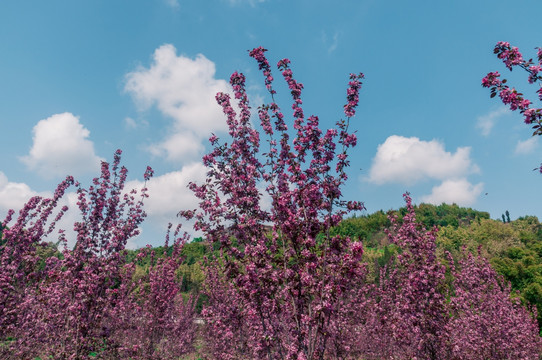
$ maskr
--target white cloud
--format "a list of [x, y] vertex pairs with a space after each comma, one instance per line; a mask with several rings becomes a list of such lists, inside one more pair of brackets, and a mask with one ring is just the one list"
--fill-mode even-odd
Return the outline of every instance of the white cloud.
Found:
[[88, 139], [90, 132], [79, 122], [79, 118], [70, 113], [66, 113], [56, 114], [46, 119], [40, 121], [33, 127], [33, 144], [28, 155], [20, 158], [21, 161], [26, 164], [29, 169], [35, 171], [43, 177], [50, 178], [57, 176], [76, 175], [95, 172], [100, 169], [100, 163], [101, 159], [95, 153], [93, 142]]
[[428, 178], [442, 180], [461, 177], [467, 174], [480, 171], [470, 158], [470, 147], [459, 147], [454, 154], [445, 150], [443, 144], [437, 140], [423, 141], [416, 137], [408, 138], [392, 134], [383, 144], [379, 145], [369, 173], [368, 181], [376, 184], [393, 183], [398, 183], [410, 185]]
[[190, 131], [184, 131], [186, 132], [175, 133], [161, 143], [152, 145], [148, 147], [149, 152], [156, 157], [164, 157], [168, 160], [173, 162], [180, 160], [192, 159], [198, 156], [204, 149], [204, 147], [201, 140]]
[[[224, 80], [215, 78], [215, 64], [200, 53], [193, 59], [181, 55], [177, 56], [175, 47], [167, 43], [154, 51], [153, 62], [149, 68], [140, 68], [126, 75], [125, 91], [131, 94], [138, 107], [142, 110], [147, 109], [154, 105], [165, 115], [174, 120], [169, 130], [169, 136], [160, 143], [151, 145], [149, 149], [152, 153], [159, 154], [165, 153], [167, 158], [172, 161], [185, 160], [187, 154], [194, 155], [203, 149], [202, 142], [209, 137], [212, 132], [218, 132], [227, 130], [225, 118], [215, 100], [216, 92], [231, 92], [228, 83]], [[189, 149], [189, 145], [196, 148]]]
[[534, 136], [524, 141], [518, 141], [515, 148], [515, 154], [519, 155], [522, 154], [529, 154], [534, 152], [538, 145], [538, 136]]
[[[144, 209], [148, 215], [145, 221], [139, 229], [141, 233], [146, 228], [150, 230], [145, 238], [142, 234], [128, 240], [127, 247], [132, 248], [143, 246], [148, 242], [156, 245], [161, 244], [169, 222], [176, 224], [181, 220], [176, 215], [181, 210], [198, 208], [198, 200], [187, 186], [192, 181], [201, 184], [205, 179], [207, 169], [202, 163], [194, 163], [183, 167], [181, 171], [176, 171], [152, 178], [147, 184], [149, 197], [144, 200]], [[49, 198], [53, 197], [53, 192], [38, 192], [31, 189], [27, 184], [10, 182], [4, 173], [0, 172], [0, 222], [2, 222], [10, 209], [17, 211], [12, 221], [16, 220], [17, 213], [32, 196], [39, 196]], [[59, 237], [58, 230], [64, 229], [68, 248], [72, 248], [75, 244], [77, 235], [73, 229], [74, 223], [81, 220], [80, 211], [77, 204], [79, 195], [74, 191], [68, 191], [59, 202], [58, 206], [49, 219], [51, 221], [63, 205], [67, 205], [69, 209], [56, 225], [55, 231], [42, 240], [56, 242]], [[135, 189], [139, 192], [144, 185], [143, 181], [134, 180], [125, 183], [125, 192]], [[188, 227], [185, 230], [193, 234], [197, 234]], [[157, 232], [147, 228], [147, 224], [151, 225]], [[155, 238], [148, 238], [149, 234]]]
[[496, 122], [498, 118], [510, 111], [505, 107], [500, 107], [500, 108], [485, 115], [481, 116], [477, 118], [476, 128], [480, 129], [483, 136], [487, 137], [490, 133]]
[[433, 187], [430, 195], [424, 196], [420, 199], [424, 202], [439, 205], [442, 203], [446, 203], [450, 204], [454, 203], [460, 206], [469, 206], [473, 204], [481, 193], [483, 189], [483, 183], [479, 183], [474, 185], [462, 177], [461, 179], [443, 181], [440, 185]]
[[23, 183], [9, 182], [7, 176], [2, 172], [0, 172], [0, 222], [4, 220], [5, 215], [7, 214], [8, 210], [12, 209], [17, 212], [21, 209], [30, 198], [34, 196], [50, 197], [53, 194], [49, 192], [37, 192], [31, 189], [28, 185]]
[[[193, 209], [198, 208], [198, 200], [187, 186], [191, 181], [201, 185], [206, 178], [207, 168], [201, 163], [193, 163], [185, 166], [179, 171], [175, 171], [154, 177], [147, 184], [149, 197], [145, 201], [144, 208], [148, 215], [147, 221], [166, 229], [167, 224], [171, 222], [175, 223], [179, 220], [176, 216], [180, 210]], [[143, 185], [143, 181], [135, 180], [127, 183], [125, 189], [140, 189]]]
[[[31, 189], [28, 185], [23, 183], [9, 182], [4, 173], [0, 172], [0, 222], [4, 220], [5, 216], [10, 209], [15, 211], [12, 222], [17, 220], [18, 213], [31, 198], [35, 196], [39, 196], [43, 198], [52, 198], [53, 193], [48, 191], [44, 192], [38, 192]], [[73, 227], [74, 222], [79, 220], [80, 218], [76, 203], [77, 203], [77, 193], [68, 191], [60, 201], [58, 205], [49, 218], [51, 222], [63, 205], [68, 205], [69, 209], [55, 227], [56, 231], [45, 237], [41, 240], [56, 242], [59, 236], [58, 231], [60, 228], [66, 230], [66, 234], [68, 241], [68, 247], [74, 246], [76, 236]]]

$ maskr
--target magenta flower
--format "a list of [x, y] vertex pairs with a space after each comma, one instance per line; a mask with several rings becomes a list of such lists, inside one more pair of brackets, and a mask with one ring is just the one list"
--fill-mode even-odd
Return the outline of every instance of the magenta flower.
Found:
[[[504, 105], [509, 105], [511, 110], [519, 110], [523, 116], [525, 124], [531, 124], [534, 130], [533, 135], [542, 135], [542, 108], [531, 108], [532, 102], [524, 97], [522, 93], [517, 92], [514, 88], [510, 89], [507, 84], [507, 79], [499, 80], [500, 74], [497, 72], [489, 72], [482, 80], [482, 86], [490, 88], [491, 92], [491, 97], [495, 97], [498, 93]], [[538, 60], [538, 64], [534, 64], [532, 60], [525, 61], [522, 55], [516, 47], [512, 47], [508, 42], [498, 42], [494, 48], [494, 52], [504, 63], [506, 67], [511, 71], [514, 66], [518, 66], [523, 69], [528, 73], [528, 81], [531, 85], [536, 82], [542, 82], [542, 77], [540, 74], [542, 67], [542, 51], [539, 47], [537, 52]], [[542, 100], [542, 84], [537, 91], [539, 100]]]

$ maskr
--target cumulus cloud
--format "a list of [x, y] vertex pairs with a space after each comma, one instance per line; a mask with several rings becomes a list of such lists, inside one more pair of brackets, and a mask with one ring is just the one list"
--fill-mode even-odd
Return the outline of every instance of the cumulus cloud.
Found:
[[433, 187], [430, 195], [424, 196], [420, 199], [424, 202], [439, 205], [442, 203], [446, 203], [450, 204], [455, 203], [460, 206], [469, 206], [473, 204], [482, 192], [483, 188], [483, 183], [479, 183], [475, 185], [472, 184], [464, 178], [460, 179], [450, 180], [443, 181], [440, 185]]
[[[147, 221], [166, 229], [168, 222], [175, 222], [177, 213], [181, 210], [197, 208], [198, 200], [187, 187], [190, 182], [203, 183], [206, 177], [207, 169], [202, 163], [193, 163], [185, 166], [179, 171], [175, 171], [154, 177], [147, 183], [149, 198], [146, 199], [144, 208], [148, 215]], [[135, 180], [127, 183], [125, 189], [140, 189], [143, 185], [142, 181]]]
[[377, 153], [374, 157], [367, 181], [377, 184], [392, 183], [399, 183], [410, 185], [427, 178], [442, 180], [461, 177], [469, 173], [478, 172], [478, 168], [470, 158], [470, 147], [460, 147], [453, 153], [445, 151], [443, 144], [437, 140], [423, 141], [416, 137], [405, 137], [392, 135], [382, 144], [378, 146]]
[[3, 172], [0, 172], [0, 221], [2, 221], [8, 210], [12, 209], [16, 211], [20, 210], [31, 197], [36, 196], [49, 197], [53, 194], [49, 192], [37, 192], [31, 189], [27, 184], [14, 182], [10, 182], [7, 177]]
[[175, 46], [167, 44], [155, 50], [152, 63], [149, 68], [142, 67], [126, 75], [125, 91], [131, 94], [137, 106], [143, 111], [155, 105], [165, 116], [172, 118], [173, 122], [170, 126], [168, 137], [161, 142], [150, 146], [149, 151], [156, 155], [164, 155], [171, 161], [186, 160], [186, 155], [192, 155], [203, 149], [202, 142], [214, 132], [224, 131], [227, 129], [225, 120], [220, 108], [215, 101], [216, 92], [231, 92], [228, 83], [224, 80], [215, 78], [215, 64], [200, 53], [194, 59], [181, 55], [177, 56]]
[[538, 145], [538, 137], [536, 136], [537, 137], [532, 137], [524, 141], [518, 141], [515, 148], [515, 154], [519, 155], [524, 154], [528, 154], [533, 153], [536, 148]]
[[192, 159], [201, 153], [204, 149], [201, 139], [198, 139], [192, 132], [187, 131], [183, 132], [175, 133], [174, 134], [166, 138], [163, 142], [149, 146], [148, 149], [151, 154], [157, 157], [163, 157], [172, 162], [179, 160]]
[[93, 142], [88, 139], [90, 132], [79, 122], [79, 118], [68, 112], [64, 113], [56, 114], [46, 119], [40, 121], [33, 127], [33, 144], [28, 155], [21, 157], [20, 160], [31, 170], [35, 171], [42, 176], [46, 178], [51, 178], [57, 176], [63, 177], [69, 174], [75, 176], [87, 173], [94, 173], [99, 170], [101, 159], [95, 153]]
[[[11, 222], [16, 220], [18, 213], [23, 207], [32, 197], [37, 196], [44, 198], [51, 198], [54, 194], [48, 191], [44, 192], [39, 192], [32, 189], [25, 183], [10, 182], [4, 173], [0, 172], [0, 221], [3, 221], [5, 216], [11, 208], [16, 212]], [[66, 230], [66, 236], [68, 240], [68, 246], [72, 247], [75, 243], [76, 236], [73, 227], [74, 222], [80, 220], [80, 218], [76, 203], [77, 201], [77, 194], [74, 192], [68, 192], [60, 201], [57, 210], [61, 209], [65, 204], [69, 207], [68, 211], [56, 225], [55, 231], [42, 240], [57, 242], [59, 234], [57, 230], [61, 229]], [[52, 220], [56, 214], [55, 211], [48, 220]]]
[[508, 108], [502, 107], [485, 115], [477, 117], [476, 127], [481, 130], [482, 135], [486, 137], [489, 135], [496, 122], [499, 117], [507, 113], [508, 113]]

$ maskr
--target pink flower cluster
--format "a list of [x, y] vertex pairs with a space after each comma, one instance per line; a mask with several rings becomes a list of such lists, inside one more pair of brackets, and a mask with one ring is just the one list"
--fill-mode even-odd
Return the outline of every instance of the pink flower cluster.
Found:
[[348, 103], [344, 106], [344, 110], [345, 114], [348, 118], [355, 116], [355, 109], [358, 105], [359, 101], [359, 91], [361, 88], [361, 81], [359, 81], [365, 77], [363, 73], [356, 74], [350, 73], [350, 79], [349, 86], [347, 90], [347, 99]]
[[536, 118], [532, 118], [530, 111], [535, 109], [530, 109], [529, 106], [533, 103], [529, 100], [524, 98], [522, 93], [520, 93], [514, 88], [510, 89], [506, 84], [506, 80], [501, 81], [499, 72], [490, 72], [482, 80], [482, 86], [491, 88], [491, 95], [494, 96], [498, 92], [499, 96], [504, 104], [510, 106], [510, 109], [514, 111], [519, 109], [524, 115], [525, 123], [530, 124], [536, 121]]
[[503, 41], [497, 43], [494, 49], [494, 53], [499, 57], [497, 58], [502, 59], [508, 69], [511, 70], [513, 66], [521, 65], [525, 62], [522, 55], [519, 51], [517, 47], [510, 46], [509, 42], [501, 42]]
[[262, 69], [265, 79], [265, 84], [267, 89], [273, 94], [277, 93], [273, 90], [271, 85], [274, 79], [271, 74], [271, 68], [265, 56], [265, 52], [269, 50], [259, 47], [255, 48], [249, 52], [249, 55], [255, 59], [258, 63], [260, 71]]
[[[500, 74], [497, 72], [489, 72], [482, 80], [482, 85], [491, 89], [491, 96], [493, 97], [498, 93], [504, 104], [509, 105], [511, 110], [519, 110], [524, 116], [525, 123], [530, 124], [536, 124], [532, 127], [537, 130], [532, 135], [538, 135], [542, 134], [542, 130], [540, 126], [542, 118], [542, 108], [530, 108], [532, 102], [524, 97], [522, 93], [518, 92], [515, 88], [509, 88], [506, 79], [500, 81]], [[494, 52], [505, 64], [508, 69], [512, 70], [515, 65], [525, 70], [529, 74], [528, 81], [531, 84], [542, 81], [542, 76], [539, 74], [542, 69], [542, 51], [538, 49], [538, 61], [536, 64], [531, 60], [525, 60], [517, 47], [513, 47], [507, 42], [498, 42], [495, 47]], [[542, 100], [542, 83], [537, 91], [539, 99]]]
[[[542, 108], [537, 108], [531, 107], [532, 102], [524, 97], [522, 93], [518, 92], [515, 88], [509, 88], [506, 79], [501, 80], [499, 72], [489, 72], [482, 80], [482, 86], [490, 88], [491, 92], [491, 97], [495, 97], [498, 93], [502, 101], [505, 105], [509, 105], [511, 110], [519, 110], [523, 115], [525, 124], [531, 124], [534, 130], [533, 135], [542, 135]], [[525, 70], [528, 74], [528, 82], [531, 84], [539, 82], [539, 87], [537, 91], [538, 97], [542, 102], [542, 75], [539, 74], [542, 70], [542, 49], [538, 47], [537, 56], [537, 64], [532, 59], [524, 60], [523, 56], [516, 47], [511, 46], [508, 42], [498, 42], [494, 48], [494, 52], [504, 63], [509, 70], [512, 70], [515, 65]], [[535, 169], [542, 173], [542, 165]]]
[[486, 259], [469, 253], [460, 260], [458, 268], [454, 266], [453, 260], [450, 259], [452, 273], [454, 277], [454, 293], [449, 306], [451, 310], [452, 318], [445, 327], [445, 331], [450, 336], [448, 340], [451, 356], [460, 359], [535, 359], [539, 356], [541, 344], [539, 338], [534, 335], [538, 333], [538, 326], [529, 312], [521, 304], [518, 298], [510, 299], [511, 289], [510, 284], [495, 272]]

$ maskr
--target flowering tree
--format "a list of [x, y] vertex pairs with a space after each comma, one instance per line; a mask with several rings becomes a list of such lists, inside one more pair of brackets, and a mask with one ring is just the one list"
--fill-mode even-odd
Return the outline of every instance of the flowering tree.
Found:
[[[119, 168], [121, 151], [117, 150], [110, 175], [109, 163], [102, 162], [101, 177], [93, 179], [93, 185], [87, 190], [77, 183], [78, 204], [83, 219], [73, 225], [77, 235], [74, 250], [65, 248], [61, 256], [47, 258], [42, 268], [34, 270], [37, 275], [31, 274], [26, 279], [39, 278], [34, 286], [26, 286], [22, 292], [23, 296], [13, 310], [19, 315], [10, 332], [16, 340], [12, 350], [18, 357], [52, 356], [56, 358], [82, 358], [93, 352], [106, 351], [111, 344], [106, 342], [109, 330], [104, 327], [104, 319], [115, 304], [111, 291], [119, 285], [124, 261], [124, 250], [127, 240], [139, 233], [138, 226], [146, 216], [142, 208], [143, 200], [147, 195], [144, 187], [140, 200], [136, 200], [135, 191], [123, 194], [127, 171], [125, 167]], [[44, 233], [38, 231], [36, 235], [23, 231], [5, 233], [6, 238], [18, 242], [28, 243], [29, 248], [40, 246]], [[19, 256], [36, 262], [36, 255], [31, 250]], [[18, 223], [33, 218], [22, 211], [19, 216]], [[152, 177], [152, 169], [146, 168], [145, 181]], [[38, 221], [32, 225], [37, 228], [45, 226], [45, 221]], [[60, 195], [60, 191], [52, 201], [44, 200], [54, 206]], [[65, 234], [61, 232], [60, 242], [66, 244]], [[9, 251], [10, 247], [4, 247], [4, 251]]]
[[[301, 97], [303, 85], [294, 79], [287, 59], [280, 60], [277, 66], [289, 87], [293, 101], [293, 132], [289, 129], [284, 116], [274, 99], [273, 79], [264, 49], [260, 47], [249, 52], [264, 73], [266, 87], [271, 95], [271, 102], [258, 108], [259, 120], [269, 147], [266, 153], [260, 156], [260, 134], [250, 123], [250, 108], [245, 89], [245, 76], [235, 71], [230, 80], [240, 111], [236, 113], [227, 94], [219, 93], [216, 98], [227, 118], [231, 143], [221, 144], [215, 135], [210, 138], [214, 150], [203, 158], [208, 169], [207, 181], [203, 185], [190, 184], [200, 201], [200, 211], [183, 211], [183, 216], [196, 218], [195, 228], [204, 232], [208, 241], [220, 247], [222, 256], [209, 264], [206, 285], [209, 305], [202, 311], [207, 323], [207, 342], [213, 357], [221, 359], [239, 358], [241, 354], [255, 358], [321, 359], [330, 351], [349, 353], [349, 345], [341, 342], [341, 336], [350, 325], [343, 316], [362, 301], [364, 268], [361, 264], [362, 246], [346, 238], [330, 236], [329, 229], [337, 224], [348, 211], [363, 209], [361, 203], [341, 201], [341, 188], [347, 178], [345, 170], [348, 165], [347, 150], [356, 144], [356, 135], [349, 131], [349, 119], [354, 116], [363, 75], [351, 74], [344, 111], [347, 119], [338, 121], [336, 129], [321, 131], [317, 116], [305, 117]], [[271, 209], [266, 209], [261, 205], [264, 192], [271, 198]]]
[[[511, 110], [519, 110], [524, 117], [524, 122], [531, 125], [534, 130], [533, 135], [542, 135], [542, 108], [532, 107], [532, 102], [514, 88], [508, 87], [506, 79], [501, 80], [499, 72], [489, 72], [482, 80], [482, 85], [491, 89], [491, 97], [495, 97], [498, 94], [504, 104], [509, 105]], [[539, 87], [537, 92], [539, 100], [542, 100], [542, 48], [538, 48], [536, 64], [532, 59], [525, 60], [517, 47], [513, 47], [507, 42], [498, 42], [494, 48], [494, 52], [504, 63], [507, 68], [512, 72], [513, 67], [519, 67], [525, 70], [528, 74], [528, 80], [529, 84], [538, 83]], [[542, 165], [538, 169], [542, 174]]]
[[449, 351], [455, 359], [539, 359], [542, 343], [538, 333], [538, 325], [534, 316], [527, 311], [520, 303], [518, 298], [510, 298], [511, 286], [492, 269], [487, 260], [478, 255], [477, 257], [469, 253], [459, 262], [460, 270], [456, 269], [451, 260], [454, 279], [454, 294], [451, 298], [450, 307], [452, 316], [445, 329], [448, 338]]
[[175, 276], [176, 267], [171, 266], [177, 262], [171, 257], [164, 261], [160, 261], [151, 268], [146, 276], [140, 280], [136, 287], [127, 281], [119, 290], [119, 294], [126, 297], [120, 301], [113, 311], [114, 315], [109, 318], [111, 328], [113, 329], [111, 338], [118, 346], [117, 351], [119, 358], [142, 359], [177, 359], [181, 356], [192, 351], [196, 332], [196, 325], [194, 321], [194, 315], [195, 297], [190, 297], [186, 302], [179, 291], [180, 285]]
[[[1, 341], [10, 341], [0, 347], [0, 354], [5, 358], [28, 358], [83, 359], [92, 355], [104, 358], [117, 358], [127, 353], [128, 344], [132, 345], [129, 356], [150, 359], [173, 358], [171, 352], [182, 354], [190, 349], [195, 331], [192, 323], [193, 303], [186, 304], [180, 297], [175, 272], [180, 260], [178, 256], [181, 239], [175, 241], [175, 254], [153, 264], [146, 278], [146, 283], [132, 284], [133, 264], [126, 263], [124, 250], [128, 239], [139, 234], [138, 227], [146, 216], [142, 206], [148, 190], [142, 188], [139, 200], [135, 189], [127, 193], [124, 189], [127, 173], [126, 167], [119, 167], [121, 151], [117, 150], [111, 170], [108, 163], [102, 162], [101, 177], [95, 179], [88, 190], [77, 183], [78, 205], [82, 219], [74, 224], [77, 238], [74, 249], [65, 248], [62, 253], [42, 259], [36, 250], [45, 245], [42, 238], [53, 230], [54, 224], [67, 209], [62, 208], [50, 226], [46, 226], [47, 220], [69, 185], [74, 184], [71, 177], [61, 183], [52, 199], [33, 198], [24, 207], [15, 223], [7, 228], [13, 214], [11, 211], [3, 224], [3, 238], [0, 248], [1, 267], [0, 272], [0, 298], [2, 306], [0, 311]], [[145, 182], [152, 177], [152, 169], [148, 167], [144, 175]], [[126, 317], [122, 310], [132, 310], [126, 314], [136, 314], [145, 318]], [[60, 241], [66, 245], [66, 238], [62, 232]], [[128, 322], [132, 326], [129, 331], [125, 331]]]
[[194, 309], [196, 298], [190, 295], [186, 302], [180, 293], [181, 279], [177, 279], [176, 271], [183, 260], [180, 251], [187, 236], [177, 237], [179, 227], [175, 232], [175, 240], [171, 254], [168, 249], [170, 224], [164, 249], [165, 256], [157, 259], [155, 251], [148, 248], [138, 254], [138, 262], [149, 259], [151, 263], [147, 273], [137, 281], [132, 281], [136, 263], [126, 264], [123, 275], [125, 279], [115, 292], [117, 304], [108, 320], [110, 328], [112, 329], [111, 340], [118, 345], [118, 358], [143, 359], [141, 360], [176, 359], [193, 350], [193, 344], [196, 332], [196, 325], [194, 321]]
[[11, 209], [4, 220], [0, 225], [2, 229], [2, 236], [0, 244], [0, 335], [0, 340], [5, 340], [16, 327], [19, 317], [17, 307], [23, 300], [26, 289], [30, 287], [35, 288], [44, 275], [44, 271], [39, 271], [40, 259], [37, 253], [41, 245], [41, 239], [53, 231], [56, 223], [67, 209], [63, 207], [57, 214], [52, 222], [47, 226], [48, 219], [52, 216], [58, 202], [65, 192], [74, 182], [73, 177], [67, 177], [57, 188], [52, 199], [44, 199], [37, 196], [30, 199], [19, 213], [17, 220], [8, 228], [7, 226], [11, 221], [15, 212]]
[[401, 249], [395, 260], [382, 270], [378, 287], [372, 297], [373, 305], [366, 317], [360, 336], [359, 345], [366, 358], [377, 359], [387, 358], [408, 359], [447, 359], [445, 326], [449, 320], [446, 301], [447, 289], [445, 278], [446, 269], [437, 259], [435, 242], [436, 228], [428, 232], [417, 220], [410, 195], [404, 194], [407, 212], [399, 223], [396, 215], [389, 216], [392, 226], [388, 233], [389, 240]]
[[439, 262], [436, 256], [435, 229], [427, 232], [416, 218], [410, 197], [406, 193], [407, 212], [400, 223], [395, 215], [390, 217], [393, 225], [388, 234], [390, 241], [399, 246], [400, 250], [394, 261], [390, 262], [381, 274], [378, 287], [370, 298], [372, 306], [361, 322], [357, 346], [362, 359], [499, 359], [539, 359], [542, 347], [535, 316], [522, 306], [516, 298], [510, 298], [510, 285], [491, 268], [487, 260], [465, 252], [456, 267], [452, 258], [448, 252], [448, 267]]

